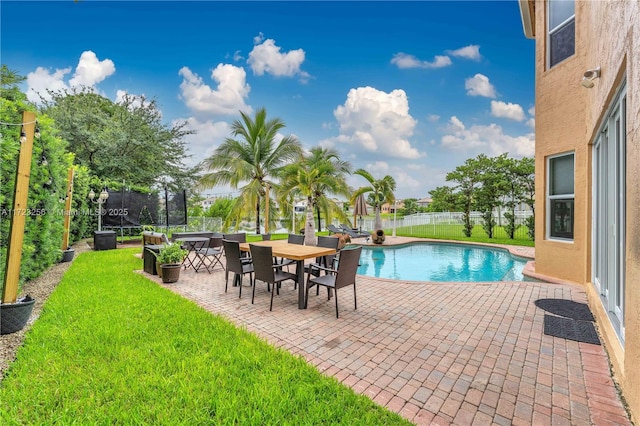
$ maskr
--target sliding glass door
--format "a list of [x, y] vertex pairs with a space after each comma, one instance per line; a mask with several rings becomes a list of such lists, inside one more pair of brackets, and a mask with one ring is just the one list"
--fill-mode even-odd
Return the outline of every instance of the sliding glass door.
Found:
[[624, 343], [624, 300], [625, 278], [625, 257], [626, 181], [626, 88], [624, 85], [612, 106], [593, 148], [593, 258], [593, 282], [599, 293], [603, 304], [622, 342]]

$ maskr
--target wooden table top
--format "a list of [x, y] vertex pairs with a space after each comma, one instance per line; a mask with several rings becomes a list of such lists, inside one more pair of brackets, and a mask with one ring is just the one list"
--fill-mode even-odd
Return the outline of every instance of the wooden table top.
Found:
[[250, 251], [250, 244], [265, 246], [271, 246], [274, 256], [295, 260], [302, 260], [329, 255], [336, 254], [336, 249], [302, 245], [288, 243], [286, 240], [268, 240], [266, 241], [258, 241], [251, 243], [240, 243], [240, 249], [244, 251]]

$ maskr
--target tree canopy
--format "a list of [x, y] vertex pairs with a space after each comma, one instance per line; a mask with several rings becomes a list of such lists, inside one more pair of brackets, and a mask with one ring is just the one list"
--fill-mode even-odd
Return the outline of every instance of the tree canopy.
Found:
[[68, 142], [68, 149], [75, 154], [76, 163], [87, 166], [91, 174], [103, 180], [112, 179], [124, 180], [130, 184], [151, 187], [164, 181], [172, 186], [185, 188], [191, 179], [191, 173], [183, 163], [186, 153], [184, 137], [194, 132], [185, 130], [185, 123], [180, 123], [170, 126], [162, 123], [162, 115], [155, 100], [125, 95], [121, 102], [116, 103], [86, 88], [50, 92], [51, 100], [45, 102], [42, 111], [54, 119], [60, 136]]

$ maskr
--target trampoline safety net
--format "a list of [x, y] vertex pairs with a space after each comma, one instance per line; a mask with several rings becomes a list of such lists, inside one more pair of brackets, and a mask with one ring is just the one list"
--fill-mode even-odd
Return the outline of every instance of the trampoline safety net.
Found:
[[102, 222], [104, 227], [118, 227], [122, 228], [141, 227], [145, 225], [161, 226], [186, 225], [187, 216], [186, 195], [185, 190], [172, 193], [165, 191], [147, 194], [124, 189], [120, 191], [108, 191], [109, 196], [102, 210]]

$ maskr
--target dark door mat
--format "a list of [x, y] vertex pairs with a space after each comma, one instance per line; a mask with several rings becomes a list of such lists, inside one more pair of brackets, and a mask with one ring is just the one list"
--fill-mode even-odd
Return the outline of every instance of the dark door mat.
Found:
[[536, 306], [546, 311], [556, 315], [580, 321], [595, 321], [595, 320], [587, 304], [564, 299], [539, 299], [534, 302]]
[[588, 343], [597, 345], [601, 344], [593, 322], [589, 321], [585, 321], [544, 314], [544, 334], [574, 341]]

